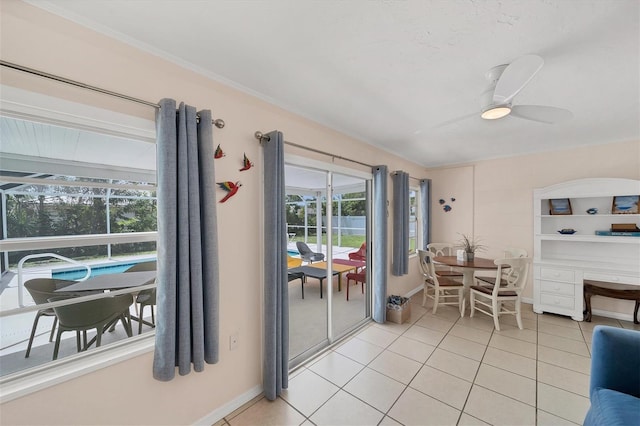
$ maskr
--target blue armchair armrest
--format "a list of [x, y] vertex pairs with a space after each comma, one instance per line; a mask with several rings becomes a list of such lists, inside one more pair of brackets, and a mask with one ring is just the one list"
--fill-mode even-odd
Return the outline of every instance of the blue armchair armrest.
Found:
[[591, 407], [584, 421], [584, 425], [619, 425], [640, 424], [640, 331], [630, 330], [605, 326], [596, 326], [593, 331], [590, 394]]

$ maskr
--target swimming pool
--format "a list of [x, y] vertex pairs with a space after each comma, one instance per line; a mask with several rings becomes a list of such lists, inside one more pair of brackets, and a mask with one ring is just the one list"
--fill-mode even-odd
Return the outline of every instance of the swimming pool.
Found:
[[288, 255], [293, 256], [299, 256], [299, 252], [295, 250], [287, 250]]
[[[125, 271], [135, 264], [143, 262], [153, 261], [157, 260], [154, 258], [147, 259], [141, 259], [123, 262], [115, 262], [100, 264], [90, 265], [91, 269], [91, 277], [108, 274], [121, 273]], [[86, 274], [86, 269], [81, 267], [69, 267], [65, 268], [61, 268], [52, 270], [52, 278], [68, 280], [77, 280], [83, 278]]]

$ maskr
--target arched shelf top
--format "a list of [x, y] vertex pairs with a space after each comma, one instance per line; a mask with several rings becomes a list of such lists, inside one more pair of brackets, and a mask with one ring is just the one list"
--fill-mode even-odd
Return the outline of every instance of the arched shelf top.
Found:
[[570, 198], [593, 197], [598, 197], [618, 195], [640, 195], [640, 180], [617, 178], [585, 178], [560, 183], [534, 190], [534, 194], [540, 198]]

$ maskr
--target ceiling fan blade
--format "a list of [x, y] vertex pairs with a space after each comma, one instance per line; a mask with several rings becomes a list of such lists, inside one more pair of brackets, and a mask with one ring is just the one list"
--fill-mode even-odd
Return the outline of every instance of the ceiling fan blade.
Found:
[[431, 127], [435, 129], [447, 126], [470, 118], [478, 115], [477, 111], [472, 113], [468, 114], [450, 119], [439, 123]]
[[528, 105], [517, 105], [512, 107], [510, 115], [517, 117], [542, 123], [551, 124], [559, 123], [567, 121], [573, 118], [573, 113], [566, 109], [548, 106]]
[[515, 60], [505, 68], [498, 80], [493, 95], [493, 102], [496, 104], [508, 104], [528, 83], [542, 67], [544, 63], [543, 59], [536, 55], [526, 55]]

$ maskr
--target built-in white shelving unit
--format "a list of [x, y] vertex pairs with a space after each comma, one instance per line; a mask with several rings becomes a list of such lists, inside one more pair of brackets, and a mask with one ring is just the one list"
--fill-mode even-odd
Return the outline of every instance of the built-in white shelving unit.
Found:
[[[549, 312], [570, 316], [580, 322], [583, 318], [583, 280], [587, 279], [640, 285], [640, 237], [626, 236], [596, 236], [595, 231], [609, 231], [612, 224], [633, 223], [640, 227], [640, 214], [612, 214], [613, 196], [640, 195], [640, 180], [609, 178], [590, 178], [570, 181], [534, 190], [534, 311], [538, 313]], [[570, 199], [573, 215], [550, 215], [549, 199]], [[576, 233], [568, 236], [556, 232], [566, 228], [576, 229]], [[587, 214], [587, 210], [597, 208], [598, 214]]]

